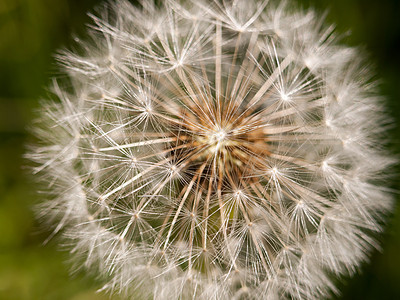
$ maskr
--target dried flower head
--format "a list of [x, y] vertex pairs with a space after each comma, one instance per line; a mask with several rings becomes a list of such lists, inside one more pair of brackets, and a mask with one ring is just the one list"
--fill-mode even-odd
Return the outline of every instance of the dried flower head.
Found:
[[35, 128], [41, 140], [29, 156], [37, 164], [34, 170], [47, 185], [48, 200], [39, 207], [39, 214], [55, 225], [54, 234], [62, 230], [74, 256], [88, 270], [96, 270], [106, 281], [105, 288], [143, 299], [283, 299], [320, 299], [335, 290], [331, 275], [352, 274], [376, 244], [372, 235], [381, 229], [382, 217], [391, 207], [391, 196], [380, 183], [386, 170], [393, 162], [382, 150], [382, 133], [387, 123], [369, 71], [355, 49], [339, 45], [332, 26], [326, 27], [313, 12], [291, 12], [284, 3], [273, 4], [268, 1], [189, 1], [165, 0], [159, 5], [143, 0], [138, 8], [125, 1], [112, 2], [94, 21], [88, 42], [78, 41], [79, 49], [62, 53], [58, 58], [68, 74], [69, 81], [54, 81], [54, 91], [59, 102], [43, 104], [43, 117]]

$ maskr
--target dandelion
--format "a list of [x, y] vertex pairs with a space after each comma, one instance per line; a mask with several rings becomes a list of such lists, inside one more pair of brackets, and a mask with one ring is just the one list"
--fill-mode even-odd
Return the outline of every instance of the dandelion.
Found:
[[43, 115], [36, 126], [39, 142], [28, 156], [36, 163], [34, 170], [45, 184], [48, 197], [38, 208], [39, 215], [54, 226], [54, 234], [61, 232], [79, 266], [97, 273], [105, 280], [104, 289], [140, 299], [321, 299], [336, 291], [333, 277], [354, 273], [373, 247], [379, 247], [373, 237], [382, 227], [384, 214], [391, 209], [391, 196], [382, 184], [387, 168], [394, 163], [382, 148], [382, 134], [388, 123], [369, 71], [355, 49], [340, 45], [333, 26], [325, 26], [313, 11], [292, 12], [286, 4], [269, 1], [188, 1], [166, 0], [159, 4], [142, 0], [139, 7], [124, 1], [112, 3], [93, 19], [89, 42], [77, 41], [77, 50], [61, 52], [58, 58], [68, 76], [66, 81], [54, 80], [53, 89], [58, 102], [43, 103]]

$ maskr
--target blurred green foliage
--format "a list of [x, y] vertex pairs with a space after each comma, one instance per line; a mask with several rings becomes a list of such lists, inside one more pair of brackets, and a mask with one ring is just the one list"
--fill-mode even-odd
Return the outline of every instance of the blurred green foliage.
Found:
[[[52, 76], [60, 75], [53, 56], [58, 49], [71, 44], [73, 34], [84, 37], [85, 25], [90, 21], [85, 13], [103, 1], [97, 0], [0, 0], [0, 269], [0, 299], [10, 300], [15, 299], [72, 299], [76, 300], [109, 299], [109, 296], [95, 292], [98, 287], [93, 277], [80, 273], [71, 277], [69, 273], [68, 253], [60, 251], [56, 241], [52, 240], [48, 245], [42, 245], [50, 233], [42, 229], [33, 217], [32, 206], [39, 201], [34, 186], [29, 180], [28, 172], [23, 167], [28, 163], [22, 158], [29, 135], [27, 129], [34, 116], [33, 111], [39, 107], [39, 100], [46, 97], [47, 88]], [[400, 152], [400, 0], [304, 0], [300, 2], [306, 7], [313, 6], [322, 11], [328, 8], [328, 20], [338, 25], [338, 32], [352, 31], [351, 36], [345, 38], [344, 42], [351, 45], [362, 45], [370, 55], [371, 62], [376, 66], [377, 78], [382, 78], [381, 91], [387, 98], [387, 105], [396, 123], [390, 133], [392, 141], [390, 146], [395, 154]], [[371, 263], [362, 267], [362, 272], [351, 279], [344, 280], [339, 286], [343, 294], [341, 299], [400, 299], [400, 210], [397, 205], [396, 211], [390, 220], [385, 234], [382, 238], [383, 253], [377, 251], [373, 253]], [[396, 189], [400, 187], [398, 178], [394, 178], [392, 187]]]

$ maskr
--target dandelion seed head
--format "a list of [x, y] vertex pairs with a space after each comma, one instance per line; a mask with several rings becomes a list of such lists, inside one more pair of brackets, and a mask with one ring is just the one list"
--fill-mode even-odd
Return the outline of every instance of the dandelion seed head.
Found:
[[373, 236], [383, 228], [384, 215], [391, 209], [392, 197], [383, 184], [388, 170], [396, 162], [383, 149], [383, 134], [388, 123], [371, 74], [357, 50], [340, 44], [333, 26], [328, 26], [312, 11], [292, 11], [286, 2], [268, 1], [189, 1], [166, 0], [157, 5], [152, 1], [142, 1], [136, 7], [123, 0], [107, 4], [93, 19], [88, 41], [76, 39], [78, 50], [63, 52], [57, 57], [70, 79], [54, 80], [54, 93], [57, 101], [43, 104], [43, 114], [35, 129], [40, 141], [27, 156], [36, 163], [34, 173], [41, 178], [49, 198], [38, 207], [39, 216], [54, 224], [54, 234], [61, 233], [80, 267], [97, 272], [106, 281], [103, 289], [145, 299], [320, 299], [338, 292], [331, 277], [353, 274], [372, 248], [379, 248]]

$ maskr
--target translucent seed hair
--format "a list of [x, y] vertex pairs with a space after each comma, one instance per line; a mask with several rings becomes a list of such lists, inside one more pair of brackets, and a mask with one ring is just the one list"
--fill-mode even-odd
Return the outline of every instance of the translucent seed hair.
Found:
[[135, 6], [126, 1], [109, 2], [93, 19], [87, 40], [76, 43], [73, 51], [65, 50], [57, 57], [66, 75], [53, 81], [54, 100], [43, 103], [41, 115], [35, 127], [38, 141], [27, 156], [35, 163], [33, 171], [40, 180], [46, 195], [37, 209], [40, 217], [53, 227], [53, 235], [59, 234], [79, 266], [100, 276], [105, 289], [135, 299], [319, 299], [336, 292], [335, 278], [354, 273], [373, 248], [379, 247], [374, 237], [382, 228], [385, 214], [391, 209], [392, 199], [384, 185], [388, 169], [395, 161], [384, 151], [382, 142], [388, 122], [371, 73], [357, 49], [341, 45], [333, 26], [324, 26], [324, 20], [312, 11], [296, 11], [284, 1], [165, 0], [157, 4], [143, 0]]

